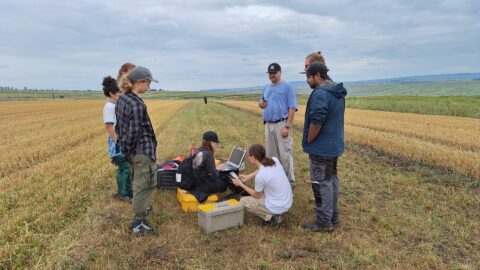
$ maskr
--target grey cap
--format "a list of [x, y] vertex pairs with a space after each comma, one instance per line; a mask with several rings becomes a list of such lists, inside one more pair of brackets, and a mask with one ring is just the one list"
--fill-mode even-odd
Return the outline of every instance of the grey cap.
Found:
[[154, 79], [153, 78], [151, 73], [147, 68], [140, 66], [138, 66], [134, 68], [128, 73], [127, 77], [134, 82], [141, 80], [149, 80], [158, 83], [158, 81]]

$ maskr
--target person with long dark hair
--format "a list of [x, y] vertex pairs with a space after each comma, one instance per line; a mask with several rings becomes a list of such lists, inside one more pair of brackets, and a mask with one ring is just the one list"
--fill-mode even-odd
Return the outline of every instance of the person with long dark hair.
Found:
[[[233, 179], [233, 184], [244, 189], [250, 196], [241, 197], [240, 202], [245, 206], [246, 210], [262, 218], [264, 225], [279, 225], [283, 221], [282, 214], [288, 211], [292, 205], [293, 201], [292, 189], [289, 181], [280, 161], [275, 157], [271, 158], [266, 156], [266, 150], [262, 145], [254, 144], [249, 148], [248, 155], [248, 161], [257, 167], [256, 171], [247, 175], [240, 175], [239, 178]], [[255, 185], [254, 189], [248, 187], [245, 182], [255, 178]]]
[[[109, 76], [104, 78], [102, 83], [104, 94], [108, 99], [103, 109], [103, 118], [108, 137], [108, 149], [109, 157], [112, 158], [117, 152], [118, 137], [115, 131], [116, 121], [115, 109], [117, 101], [122, 94], [122, 92], [119, 88], [115, 79]], [[133, 197], [128, 162], [125, 160], [117, 164], [116, 176], [117, 192], [113, 197], [120, 200], [129, 200]]]
[[195, 180], [191, 192], [195, 196], [199, 202], [204, 202], [208, 197], [210, 195], [214, 193], [223, 192], [226, 190], [226, 182], [221, 179], [215, 163], [215, 159], [214, 155], [217, 148], [220, 143], [218, 136], [214, 131], [208, 131], [203, 134], [203, 138], [201, 146], [193, 153], [192, 157], [193, 172]]

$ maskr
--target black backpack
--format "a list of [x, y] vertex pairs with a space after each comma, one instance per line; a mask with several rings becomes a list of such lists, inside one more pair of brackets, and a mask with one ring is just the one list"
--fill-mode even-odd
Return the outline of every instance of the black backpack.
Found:
[[179, 185], [179, 189], [180, 188], [187, 191], [191, 191], [194, 186], [195, 182], [195, 179], [193, 169], [193, 159], [196, 155], [196, 153], [189, 157], [187, 158], [179, 165], [177, 173], [181, 175], [181, 180]]

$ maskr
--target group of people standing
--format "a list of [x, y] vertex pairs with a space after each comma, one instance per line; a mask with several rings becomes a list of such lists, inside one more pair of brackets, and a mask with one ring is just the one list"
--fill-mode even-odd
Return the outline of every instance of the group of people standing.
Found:
[[[316, 212], [316, 221], [301, 225], [305, 230], [328, 232], [333, 230], [335, 225], [339, 222], [338, 200], [339, 194], [339, 179], [337, 173], [338, 158], [344, 153], [344, 119], [346, 90], [341, 83], [337, 84], [330, 78], [324, 57], [321, 52], [315, 52], [306, 56], [304, 70], [308, 84], [312, 90], [307, 102], [304, 123], [302, 143], [303, 151], [309, 155], [311, 184], [314, 197]], [[298, 107], [295, 90], [290, 84], [281, 78], [281, 66], [275, 62], [268, 66], [267, 72], [271, 83], [266, 86], [258, 105], [263, 111], [263, 121], [265, 128], [266, 156], [278, 158], [288, 178], [291, 187], [295, 187], [293, 148], [292, 125]], [[275, 218], [276, 223], [281, 222], [281, 218]]]
[[[127, 63], [120, 68], [117, 80], [107, 76], [103, 81], [104, 91], [109, 100], [104, 108], [104, 121], [108, 134], [109, 156], [116, 160], [118, 193], [114, 197], [123, 200], [133, 199], [131, 232], [135, 234], [153, 233], [155, 229], [147, 223], [147, 216], [151, 209], [151, 194], [156, 185], [156, 139], [146, 106], [139, 96], [147, 91], [154, 80], [150, 71], [143, 67]], [[240, 201], [248, 211], [262, 218], [265, 225], [277, 225], [283, 222], [282, 214], [289, 210], [293, 202], [292, 188], [295, 186], [292, 125], [298, 106], [295, 89], [287, 82], [282, 79], [281, 66], [275, 62], [268, 66], [267, 72], [271, 83], [266, 86], [259, 101], [259, 106], [263, 111], [263, 122], [265, 126], [265, 142], [266, 148], [258, 144], [253, 145], [248, 149], [247, 160], [256, 167], [255, 171], [232, 180], [232, 184], [238, 188], [243, 189], [248, 196], [242, 197]], [[311, 182], [316, 208], [316, 221], [301, 225], [305, 230], [328, 232], [333, 230], [338, 221], [338, 212], [339, 180], [337, 174], [337, 163], [344, 150], [344, 118], [346, 89], [340, 84], [335, 83], [329, 76], [323, 55], [319, 51], [306, 56], [304, 73], [309, 85], [313, 90], [309, 97], [306, 109], [302, 145], [304, 152], [309, 153]], [[214, 153], [220, 141], [217, 134], [211, 130], [204, 133], [201, 147], [192, 155], [194, 172], [201, 180], [202, 185], [195, 188], [204, 196], [225, 190], [226, 186], [219, 179], [220, 166], [215, 165]], [[254, 189], [244, 183], [255, 178]]]

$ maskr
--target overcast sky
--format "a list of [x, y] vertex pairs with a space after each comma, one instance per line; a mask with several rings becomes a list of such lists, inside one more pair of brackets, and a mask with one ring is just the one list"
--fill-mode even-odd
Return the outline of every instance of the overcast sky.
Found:
[[232, 88], [267, 84], [268, 80], [265, 71], [270, 62], [279, 62], [283, 69], [283, 78], [288, 81], [304, 80], [304, 76], [297, 73], [303, 69], [304, 57], [311, 52], [321, 50], [324, 54], [333, 78], [338, 81], [362, 80], [402, 76], [480, 71], [480, 0], [423, 1], [347, 0], [325, 1], [313, 0], [279, 1], [159, 1], [133, 0], [127, 1], [91, 0], [60, 1], [56, 0], [0, 0], [0, 86], [65, 89], [100, 89], [100, 81], [104, 75], [115, 75], [121, 64], [130, 62], [147, 67], [160, 82], [151, 87], [175, 90], [194, 90], [216, 88]]

